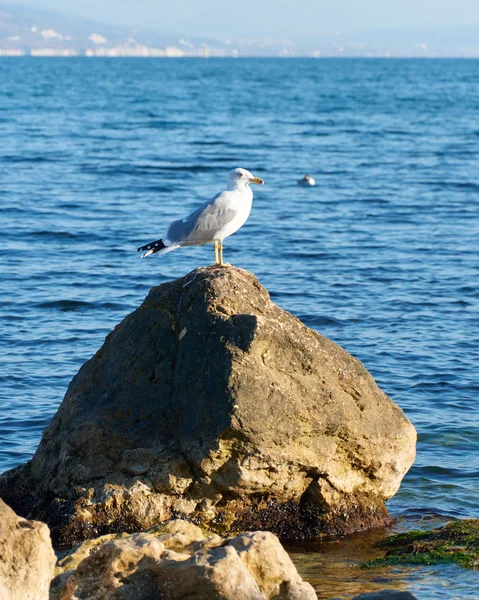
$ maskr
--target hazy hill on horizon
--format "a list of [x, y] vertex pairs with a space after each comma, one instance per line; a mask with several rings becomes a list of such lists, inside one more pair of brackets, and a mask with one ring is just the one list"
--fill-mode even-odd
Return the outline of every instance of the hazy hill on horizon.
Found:
[[78, 55], [101, 56], [250, 56], [384, 57], [479, 57], [479, 26], [445, 27], [404, 30], [383, 30], [345, 34], [319, 34], [315, 36], [293, 36], [289, 38], [240, 38], [236, 39], [184, 36], [180, 33], [166, 32], [155, 29], [113, 25], [54, 11], [42, 10], [25, 5], [0, 2], [0, 55], [74, 56]]

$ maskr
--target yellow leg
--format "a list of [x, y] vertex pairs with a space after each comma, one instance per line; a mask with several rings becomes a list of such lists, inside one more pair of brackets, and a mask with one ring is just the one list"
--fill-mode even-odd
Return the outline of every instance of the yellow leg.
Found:
[[219, 259], [218, 244], [220, 244], [216, 241], [214, 242], [215, 260], [215, 265], [218, 265], [219, 263]]
[[219, 264], [222, 266], [224, 265], [223, 258], [223, 248], [222, 241], [220, 241], [218, 242], [219, 248], [219, 254], [220, 260]]

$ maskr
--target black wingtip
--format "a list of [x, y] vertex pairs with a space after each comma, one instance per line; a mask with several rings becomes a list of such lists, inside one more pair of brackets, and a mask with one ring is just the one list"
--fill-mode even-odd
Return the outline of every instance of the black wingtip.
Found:
[[138, 248], [137, 250], [138, 252], [142, 252], [150, 250], [152, 250], [152, 254], [158, 252], [163, 249], [167, 247], [166, 246], [161, 239], [160, 239]]

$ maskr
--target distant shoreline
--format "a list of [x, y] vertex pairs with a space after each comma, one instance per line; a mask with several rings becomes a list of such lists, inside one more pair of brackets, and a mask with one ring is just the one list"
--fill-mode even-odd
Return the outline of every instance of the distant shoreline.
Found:
[[444, 60], [478, 60], [479, 56], [404, 56], [400, 55], [396, 56], [355, 56], [351, 55], [335, 56], [336, 55], [318, 57], [305, 55], [290, 56], [257, 55], [229, 56], [213, 56], [207, 57], [195, 55], [174, 56], [160, 55], [138, 55], [134, 54], [116, 55], [89, 55], [85, 53], [76, 53], [72, 52], [64, 53], [48, 53], [10, 52], [0, 49], [0, 59], [5, 58], [11, 59], [16, 58], [32, 58], [36, 59], [43, 58], [103, 59], [164, 59], [168, 60], [172, 59], [191, 60], [243, 60], [248, 59], [289, 60], [309, 60], [313, 61], [338, 60], [417, 60], [425, 61]]

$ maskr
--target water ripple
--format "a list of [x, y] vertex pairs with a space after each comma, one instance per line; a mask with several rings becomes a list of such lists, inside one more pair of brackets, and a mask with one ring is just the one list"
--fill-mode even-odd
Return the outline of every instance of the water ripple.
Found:
[[[167, 61], [1, 60], [1, 110], [0, 157], [8, 172], [0, 189], [2, 246], [0, 250], [1, 295], [0, 469], [8, 469], [29, 459], [77, 369], [98, 349], [109, 330], [140, 303], [151, 287], [213, 261], [212, 248], [189, 248], [162, 258], [139, 261], [135, 248], [162, 234], [166, 225], [221, 189], [229, 168], [245, 166], [264, 178], [266, 185], [256, 190], [251, 218], [240, 232], [225, 242], [225, 258], [255, 273], [277, 303], [357, 356], [418, 428], [418, 459], [389, 505], [394, 515], [434, 512], [456, 517], [477, 516], [477, 482], [479, 470], [479, 420], [477, 410], [479, 386], [479, 251], [479, 222], [477, 120], [478, 90], [475, 61], [328, 61], [282, 60]], [[306, 189], [295, 184], [308, 171], [319, 185]]]

